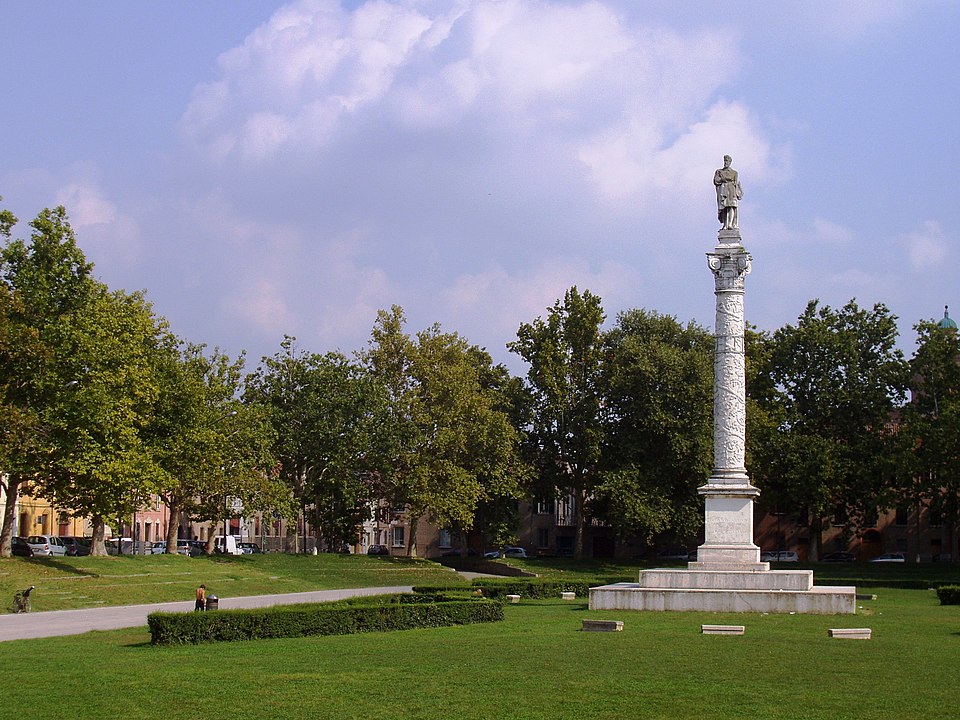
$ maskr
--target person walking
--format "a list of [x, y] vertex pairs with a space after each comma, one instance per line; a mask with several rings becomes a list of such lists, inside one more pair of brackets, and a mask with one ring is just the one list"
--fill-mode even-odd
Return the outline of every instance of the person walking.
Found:
[[196, 591], [196, 596], [195, 611], [204, 611], [206, 608], [206, 591], [205, 584], [200, 584]]

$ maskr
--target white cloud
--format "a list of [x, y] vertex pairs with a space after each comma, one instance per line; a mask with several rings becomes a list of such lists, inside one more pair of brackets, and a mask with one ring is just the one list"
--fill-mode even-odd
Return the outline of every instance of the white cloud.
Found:
[[459, 325], [471, 341], [481, 342], [470, 334], [501, 338], [512, 338], [520, 324], [545, 315], [548, 308], [564, 296], [565, 291], [575, 284], [581, 291], [588, 290], [602, 298], [605, 308], [623, 307], [642, 283], [636, 270], [626, 265], [609, 262], [593, 270], [586, 259], [573, 257], [548, 261], [540, 266], [524, 271], [510, 272], [501, 267], [493, 267], [482, 272], [462, 274], [440, 292], [437, 305], [456, 318]]
[[227, 315], [238, 317], [246, 323], [261, 331], [274, 332], [279, 328], [291, 327], [293, 321], [293, 317], [283, 296], [283, 292], [277, 283], [262, 276], [240, 284], [221, 301], [221, 306]]
[[942, 265], [949, 255], [949, 249], [947, 240], [942, 229], [936, 221], [926, 221], [921, 229], [906, 236], [903, 240], [911, 266], [915, 270], [924, 270]]
[[71, 223], [77, 234], [78, 242], [90, 259], [106, 267], [129, 266], [140, 259], [142, 250], [141, 235], [138, 224], [133, 217], [120, 211], [114, 202], [108, 199], [98, 184], [85, 180], [67, 181], [53, 192], [56, 204], [66, 207]]
[[832, 245], [848, 245], [856, 239], [855, 234], [848, 228], [828, 220], [816, 218], [813, 223], [813, 238], [822, 243]]
[[661, 212], [662, 198], [697, 195], [727, 153], [743, 161], [733, 163], [738, 170], [756, 184], [771, 180], [784, 173], [784, 169], [773, 164], [770, 145], [763, 137], [758, 124], [747, 108], [738, 103], [718, 102], [707, 109], [703, 120], [692, 123], [670, 144], [665, 144], [664, 126], [651, 121], [639, 110], [624, 126], [606, 131], [580, 146], [579, 157], [587, 166], [601, 196], [614, 203], [637, 202], [647, 210]]
[[[616, 204], [650, 191], [685, 192], [714, 169], [724, 153], [741, 154], [754, 183], [782, 173], [756, 119], [740, 102], [715, 100], [716, 92], [735, 75], [741, 62], [735, 41], [719, 31], [678, 32], [632, 24], [603, 2], [566, 3], [525, 0], [467, 0], [454, 4], [371, 0], [350, 13], [331, 0], [302, 0], [282, 8], [240, 46], [220, 56], [218, 80], [197, 88], [181, 124], [206, 157], [219, 162], [233, 155], [258, 165], [285, 156], [323, 153], [340, 133], [358, 122], [370, 123], [381, 136], [442, 127], [455, 128], [464, 143], [495, 132], [501, 151], [535, 158], [542, 152], [552, 156], [570, 172], [586, 171], [600, 194]], [[401, 139], [393, 150], [404, 155]]]

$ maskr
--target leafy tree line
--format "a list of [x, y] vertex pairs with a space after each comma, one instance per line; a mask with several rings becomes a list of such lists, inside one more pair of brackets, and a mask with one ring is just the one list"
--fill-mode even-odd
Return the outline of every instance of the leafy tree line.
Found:
[[[40, 212], [28, 241], [11, 239], [16, 218], [4, 210], [0, 220], [0, 467], [8, 500], [0, 540], [0, 554], [9, 554], [16, 498], [23, 488], [92, 521], [95, 552], [103, 552], [103, 527], [128, 516], [151, 494], [159, 495], [171, 510], [166, 542], [172, 552], [181, 519], [218, 521], [237, 511], [308, 517], [319, 542], [332, 549], [353, 541], [372, 511], [404, 507], [411, 522], [408, 548], [415, 553], [418, 517], [452, 530], [465, 545], [472, 532], [494, 547], [515, 539], [520, 500], [572, 500], [578, 557], [590, 522], [610, 526], [621, 539], [695, 535], [703, 515], [696, 488], [708, 479], [712, 457], [713, 336], [703, 327], [640, 308], [621, 313], [608, 326], [599, 296], [572, 287], [542, 316], [521, 325], [509, 349], [528, 365], [525, 378], [514, 377], [484, 350], [438, 325], [410, 333], [402, 307], [378, 312], [367, 346], [351, 355], [308, 352], [289, 336], [250, 373], [244, 360], [177, 339], [141, 294], [111, 290], [94, 278], [62, 208]], [[812, 300], [796, 322], [771, 333], [747, 331], [748, 469], [767, 506], [809, 515], [813, 543], [838, 509], [863, 527], [875, 512], [906, 500], [931, 506], [954, 526], [958, 521], [959, 347], [956, 331], [930, 321], [917, 324], [918, 350], [908, 363], [897, 348], [896, 320], [882, 304], [865, 310], [852, 301], [837, 310]]]
[[92, 522], [92, 554], [105, 555], [104, 528], [129, 516], [153, 494], [161, 495], [171, 508], [167, 542], [175, 542], [179, 519], [214, 520], [227, 514], [228, 498], [238, 499], [248, 510], [269, 507], [283, 511], [289, 503], [286, 490], [272, 471], [272, 429], [264, 409], [239, 402], [244, 359], [231, 361], [219, 352], [185, 344], [172, 334], [141, 293], [114, 291], [98, 280], [77, 244], [64, 207], [42, 211], [32, 223], [30, 240], [10, 239], [17, 219], [7, 211], [0, 213], [0, 231], [6, 244], [0, 250], [0, 459], [6, 502], [0, 541], [0, 555], [9, 556], [17, 499], [24, 489]]

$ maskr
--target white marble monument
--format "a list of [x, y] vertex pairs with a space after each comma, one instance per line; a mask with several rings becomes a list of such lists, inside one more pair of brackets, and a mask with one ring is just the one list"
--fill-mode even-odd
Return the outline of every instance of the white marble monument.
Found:
[[716, 301], [714, 382], [714, 468], [708, 482], [698, 490], [705, 503], [705, 542], [697, 550], [697, 560], [688, 564], [688, 569], [654, 569], [641, 572], [638, 583], [619, 583], [590, 589], [589, 609], [656, 610], [690, 610], [736, 612], [811, 613], [830, 614], [855, 613], [855, 587], [814, 587], [812, 570], [770, 570], [769, 564], [760, 562], [760, 549], [753, 543], [753, 508], [759, 490], [751, 485], [744, 463], [745, 449], [744, 293], [746, 276], [752, 270], [752, 256], [742, 247], [737, 208], [742, 192], [737, 172], [731, 167], [731, 157], [724, 156], [724, 165], [714, 176], [721, 227], [715, 249], [706, 256], [714, 276]]

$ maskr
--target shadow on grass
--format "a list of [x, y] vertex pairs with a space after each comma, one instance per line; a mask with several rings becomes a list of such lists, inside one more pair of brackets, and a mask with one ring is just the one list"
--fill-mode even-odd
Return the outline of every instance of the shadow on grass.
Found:
[[67, 574], [71, 574], [88, 577], [100, 577], [99, 573], [90, 570], [77, 567], [68, 563], [63, 562], [53, 558], [33, 558], [32, 560], [35, 564], [42, 565], [51, 569], [59, 571]]

